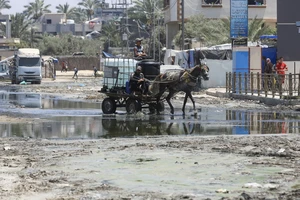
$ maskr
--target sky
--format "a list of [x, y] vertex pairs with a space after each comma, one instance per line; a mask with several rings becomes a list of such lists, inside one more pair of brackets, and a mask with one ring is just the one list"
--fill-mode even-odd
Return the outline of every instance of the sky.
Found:
[[[21, 13], [23, 10], [24, 12], [24, 5], [28, 5], [30, 2], [34, 2], [36, 0], [10, 0], [11, 9], [5, 9], [1, 10], [1, 13], [6, 14], [14, 14], [18, 12]], [[50, 10], [53, 12], [57, 12], [56, 11], [55, 7], [59, 5], [60, 4], [64, 5], [67, 1], [71, 7], [76, 7], [79, 2], [81, 2], [81, 0], [44, 0], [44, 4], [46, 5], [51, 4]], [[118, 1], [114, 0], [106, 0], [106, 3], [115, 3]]]

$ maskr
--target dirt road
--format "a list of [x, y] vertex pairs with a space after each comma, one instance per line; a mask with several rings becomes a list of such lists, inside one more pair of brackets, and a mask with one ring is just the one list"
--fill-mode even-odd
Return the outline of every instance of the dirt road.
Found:
[[[198, 136], [167, 136], [86, 140], [47, 140], [24, 138], [1, 138], [0, 143], [0, 199], [46, 199], [50, 200], [67, 199], [207, 199], [300, 199], [300, 167], [300, 137], [298, 133], [293, 135], [219, 136], [202, 137]], [[76, 80], [71, 79], [72, 74], [58, 75], [56, 80], [47, 79], [40, 85], [17, 85], [13, 86], [4, 82], [0, 83], [0, 90], [11, 90], [59, 95], [65, 98], [75, 98], [90, 101], [100, 101], [104, 97], [97, 92], [101, 87], [101, 78], [92, 78], [92, 70]], [[243, 102], [227, 99], [221, 99], [207, 96], [200, 92], [200, 98], [196, 98], [197, 104], [212, 106], [231, 106], [261, 109], [293, 109], [286, 107], [268, 107], [256, 102]], [[27, 123], [38, 123], [37, 119], [20, 115], [8, 113], [1, 113], [0, 123], [14, 123], [14, 120], [23, 120]]]

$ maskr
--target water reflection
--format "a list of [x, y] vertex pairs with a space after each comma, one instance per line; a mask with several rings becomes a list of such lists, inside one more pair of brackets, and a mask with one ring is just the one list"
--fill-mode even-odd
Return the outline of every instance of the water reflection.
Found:
[[[185, 116], [179, 115], [172, 116], [167, 114], [163, 115], [133, 115], [119, 114], [112, 116], [101, 116], [100, 103], [94, 103], [64, 100], [36, 94], [26, 94], [2, 93], [0, 97], [3, 100], [1, 106], [5, 107], [6, 103], [22, 106], [23, 109], [14, 109], [21, 113], [27, 112], [37, 117], [46, 116], [46, 121], [39, 123], [25, 123], [3, 124], [0, 123], [0, 137], [20, 137], [43, 138], [100, 138], [127, 137], [169, 135], [226, 135], [239, 134], [243, 135], [256, 134], [274, 134], [299, 133], [300, 121], [297, 112], [275, 112], [251, 110], [231, 110], [212, 108], [201, 108], [195, 116], [193, 113]], [[6, 111], [10, 109], [8, 106]]]

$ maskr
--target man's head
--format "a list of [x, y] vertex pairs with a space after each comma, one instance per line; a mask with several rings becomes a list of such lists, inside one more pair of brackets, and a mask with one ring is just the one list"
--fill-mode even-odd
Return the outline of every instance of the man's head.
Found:
[[136, 38], [135, 42], [136, 40], [136, 44], [139, 44], [140, 46], [142, 39], [143, 38]]
[[142, 69], [142, 67], [141, 66], [137, 66], [136, 71], [137, 73], [141, 73]]
[[266, 61], [268, 63], [271, 61], [270, 58], [267, 58]]
[[283, 61], [283, 57], [280, 57], [279, 60], [282, 64]]

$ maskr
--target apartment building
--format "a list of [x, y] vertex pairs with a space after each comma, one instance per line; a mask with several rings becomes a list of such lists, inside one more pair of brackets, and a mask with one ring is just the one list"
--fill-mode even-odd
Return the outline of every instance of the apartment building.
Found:
[[[230, 18], [230, 0], [184, 0], [184, 20], [187, 21], [189, 17], [201, 14], [208, 18], [216, 19], [221, 18]], [[256, 17], [260, 19], [264, 19], [266, 24], [273, 26], [276, 26], [277, 18], [277, 1], [273, 0], [248, 0], [248, 16], [250, 20]], [[181, 0], [164, 0], [165, 16], [166, 32], [167, 44], [167, 48], [171, 48], [173, 37], [180, 31], [181, 17]]]
[[89, 21], [85, 23], [80, 24], [76, 24], [73, 19], [67, 19], [65, 13], [45, 13], [35, 25], [36, 31], [38, 33], [46, 33], [55, 35], [64, 34], [68, 34], [68, 33], [79, 36], [84, 36], [94, 31], [96, 31], [100, 32], [101, 30], [101, 22], [98, 22], [94, 20]]

